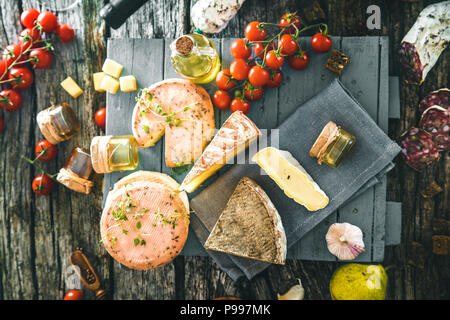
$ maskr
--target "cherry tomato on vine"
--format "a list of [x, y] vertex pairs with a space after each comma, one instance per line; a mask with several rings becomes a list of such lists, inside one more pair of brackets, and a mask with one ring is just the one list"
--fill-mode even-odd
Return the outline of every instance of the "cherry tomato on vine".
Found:
[[231, 53], [232, 56], [236, 59], [243, 59], [245, 60], [249, 58], [252, 52], [251, 48], [248, 44], [248, 40], [244, 39], [236, 39], [231, 45], [230, 49]]
[[244, 80], [247, 78], [250, 68], [246, 61], [242, 59], [235, 59], [230, 65], [230, 70], [231, 74], [235, 79], [240, 80]]
[[280, 86], [283, 80], [283, 74], [281, 70], [278, 70], [270, 72], [269, 79], [266, 85], [267, 87], [272, 88], [276, 88]]
[[50, 194], [53, 188], [53, 181], [49, 176], [44, 174], [39, 174], [41, 175], [36, 176], [32, 183], [32, 188], [35, 193], [35, 194], [40, 195], [46, 196], [46, 195]]
[[38, 41], [41, 39], [41, 35], [38, 29], [36, 28], [37, 29], [25, 28], [21, 33], [19, 37], [19, 44], [23, 47], [23, 51], [31, 47], [33, 43], [34, 42]]
[[4, 109], [9, 112], [11, 112], [16, 111], [20, 109], [23, 103], [23, 98], [21, 94], [17, 91], [12, 89], [7, 89], [0, 92], [0, 108]]
[[307, 53], [305, 51], [303, 54], [299, 53], [296, 54], [288, 57], [288, 65], [293, 69], [298, 70], [302, 70], [306, 68], [308, 66], [309, 62], [309, 57]]
[[68, 43], [72, 41], [75, 37], [75, 32], [73, 28], [70, 25], [66, 24], [61, 24], [57, 26], [57, 28], [56, 32], [62, 43]]
[[216, 83], [219, 88], [225, 90], [229, 90], [235, 86], [237, 82], [233, 79], [231, 74], [230, 69], [224, 69], [219, 72], [216, 77]]
[[271, 50], [267, 52], [265, 58], [265, 63], [268, 68], [275, 70], [279, 70], [282, 66], [284, 63], [284, 56], [278, 53], [275, 50]]
[[31, 62], [34, 68], [37, 69], [45, 69], [49, 68], [52, 64], [53, 60], [53, 56], [51, 52], [47, 50], [43, 49], [35, 49], [30, 52], [29, 57], [29, 58], [33, 60]]
[[49, 142], [49, 141], [45, 139], [38, 142], [35, 148], [35, 156], [40, 158], [38, 159], [44, 162], [49, 162], [56, 158], [57, 152], [57, 147]]
[[269, 78], [269, 72], [265, 69], [260, 66], [257, 65], [253, 67], [249, 70], [248, 77], [249, 81], [253, 86], [257, 87], [261, 87], [265, 85], [268, 82]]
[[244, 96], [247, 100], [252, 101], [256, 101], [262, 98], [264, 94], [264, 88], [262, 87], [255, 87], [249, 83], [246, 83], [243, 90]]
[[[261, 55], [264, 51], [264, 49], [266, 45], [265, 43], [255, 43], [254, 48], [255, 56], [257, 56]], [[267, 51], [275, 49], [274, 48], [274, 44], [273, 42], [269, 44]]]
[[227, 92], [224, 90], [218, 90], [214, 93], [213, 98], [213, 103], [215, 107], [221, 110], [224, 110], [229, 108], [230, 107], [231, 97], [228, 92]]
[[245, 37], [250, 41], [261, 41], [265, 39], [267, 35], [267, 31], [263, 28], [261, 28], [260, 23], [259, 21], [253, 21], [248, 24], [245, 29], [244, 34], [245, 32]]
[[230, 110], [233, 112], [237, 111], [241, 111], [245, 114], [247, 114], [250, 110], [250, 104], [246, 101], [245, 101], [241, 98], [236, 98], [231, 101]]
[[5, 59], [1, 59], [0, 62], [0, 77], [4, 76], [3, 75], [6, 71], [8, 67], [7, 63]]
[[26, 27], [27, 28], [33, 28], [35, 24], [35, 22], [40, 13], [39, 11], [33, 8], [30, 8], [23, 11], [20, 18], [22, 25]]
[[45, 12], [40, 13], [38, 17], [37, 16], [37, 21], [42, 27], [42, 31], [48, 33], [55, 32], [57, 28], [58, 24], [58, 22], [57, 18], [55, 14], [49, 11], [45, 11]]
[[[18, 44], [9, 44], [4, 50], [2, 56], [4, 60], [5, 60], [8, 67], [18, 59], [21, 54], [22, 54], [23, 50], [22, 46]], [[26, 54], [25, 54], [15, 63], [18, 64], [27, 59]]]
[[32, 84], [34, 80], [34, 78], [33, 74], [28, 68], [22, 67], [13, 67], [9, 72], [9, 79], [12, 80], [10, 83], [14, 89], [18, 89], [20, 90], [29, 88]]
[[83, 292], [81, 290], [77, 290], [76, 289], [68, 291], [64, 297], [64, 300], [83, 300]]
[[319, 32], [314, 35], [311, 40], [311, 49], [317, 53], [324, 53], [328, 52], [331, 48], [332, 46], [332, 42], [331, 38]]
[[0, 116], [0, 133], [2, 133], [4, 129], [5, 125], [3, 118]]
[[95, 121], [98, 127], [99, 127], [104, 130], [106, 126], [106, 108], [100, 108], [95, 114]]
[[[297, 12], [288, 12], [284, 14], [283, 14], [279, 22], [282, 28], [288, 26], [293, 23], [299, 30], [301, 27], [301, 21], [300, 17], [295, 13]], [[291, 33], [295, 33], [296, 31], [295, 27], [291, 25], [291, 27], [287, 29], [287, 32]]]
[[281, 53], [289, 56], [295, 54], [298, 49], [298, 46], [296, 42], [290, 34], [283, 34], [280, 39], [279, 44], [279, 48], [281, 48]]

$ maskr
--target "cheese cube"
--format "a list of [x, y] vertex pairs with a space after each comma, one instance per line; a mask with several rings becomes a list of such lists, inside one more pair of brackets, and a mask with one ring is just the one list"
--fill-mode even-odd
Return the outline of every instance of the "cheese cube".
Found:
[[68, 77], [60, 83], [64, 90], [68, 92], [73, 98], [76, 98], [84, 92], [82, 90], [75, 81], [70, 77]]
[[115, 94], [119, 88], [120, 84], [118, 80], [108, 75], [105, 75], [102, 80], [100, 87], [102, 89], [110, 93]]
[[137, 90], [136, 79], [134, 76], [130, 75], [128, 76], [120, 77], [119, 82], [120, 80], [120, 87], [121, 91], [126, 92], [136, 91]]
[[124, 67], [115, 61], [107, 58], [104, 62], [102, 69], [103, 72], [113, 77], [118, 78], [119, 78], [122, 71]]
[[101, 88], [101, 83], [103, 79], [106, 74], [103, 72], [96, 72], [98, 73], [94, 73], [93, 76], [94, 87], [95, 91], [102, 92], [106, 91], [105, 90]]

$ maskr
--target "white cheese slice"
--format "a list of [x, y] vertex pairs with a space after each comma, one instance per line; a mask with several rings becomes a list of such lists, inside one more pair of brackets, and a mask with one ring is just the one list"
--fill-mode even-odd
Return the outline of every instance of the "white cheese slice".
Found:
[[107, 92], [114, 94], [118, 91], [120, 85], [118, 80], [108, 75], [105, 75], [102, 80], [100, 87]]
[[136, 79], [133, 75], [130, 75], [126, 76], [120, 77], [119, 81], [120, 83], [120, 88], [122, 92], [130, 92], [135, 91], [137, 90]]
[[252, 160], [262, 167], [265, 171], [278, 185], [285, 193], [289, 197], [298, 203], [304, 206], [310, 211], [317, 211], [327, 206], [329, 202], [329, 198], [327, 196], [313, 179], [293, 156], [287, 151], [283, 151], [272, 147], [268, 147], [261, 150], [253, 156]]
[[63, 87], [63, 89], [66, 91], [74, 98], [76, 98], [84, 92], [82, 90], [75, 81], [70, 77], [68, 77], [59, 84]]
[[106, 91], [105, 90], [101, 88], [101, 85], [102, 81], [106, 74], [103, 72], [96, 72], [98, 73], [94, 73], [93, 76], [94, 87], [95, 91], [102, 92]]
[[123, 69], [123, 66], [117, 62], [111, 59], [107, 58], [104, 62], [102, 69], [102, 71], [111, 76], [115, 78], [119, 78], [121, 73]]

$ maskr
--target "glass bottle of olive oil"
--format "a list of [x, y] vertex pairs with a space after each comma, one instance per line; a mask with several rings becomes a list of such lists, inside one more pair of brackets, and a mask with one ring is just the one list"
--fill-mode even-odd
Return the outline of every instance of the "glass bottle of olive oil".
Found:
[[215, 79], [216, 76], [220, 69], [220, 58], [213, 44], [206, 36], [196, 33], [181, 36], [171, 43], [170, 47], [172, 52], [171, 57], [171, 62], [176, 72], [184, 78], [196, 83], [208, 83]]

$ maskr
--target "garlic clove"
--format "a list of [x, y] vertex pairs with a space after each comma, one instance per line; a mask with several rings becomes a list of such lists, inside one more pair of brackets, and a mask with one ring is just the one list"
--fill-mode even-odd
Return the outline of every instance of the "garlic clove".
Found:
[[299, 283], [299, 284], [293, 286], [283, 295], [277, 294], [278, 298], [278, 300], [303, 300], [304, 298], [304, 292], [305, 292], [300, 279], [297, 279]]
[[352, 260], [356, 258], [359, 254], [365, 251], [365, 246], [363, 240], [363, 234], [360, 228], [356, 226], [352, 225], [348, 223], [336, 223], [331, 225], [327, 233], [326, 238], [328, 250], [340, 260]]

